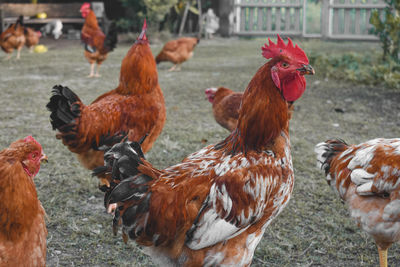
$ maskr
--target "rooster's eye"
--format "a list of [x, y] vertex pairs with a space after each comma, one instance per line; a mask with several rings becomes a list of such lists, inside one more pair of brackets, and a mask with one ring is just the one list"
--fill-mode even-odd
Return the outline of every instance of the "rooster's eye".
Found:
[[284, 62], [280, 65], [284, 68], [288, 68], [289, 66], [290, 65], [286, 62]]

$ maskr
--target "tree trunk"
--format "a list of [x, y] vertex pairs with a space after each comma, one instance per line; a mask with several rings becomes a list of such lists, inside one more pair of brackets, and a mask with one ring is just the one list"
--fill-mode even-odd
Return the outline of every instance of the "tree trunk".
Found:
[[198, 15], [198, 27], [199, 31], [197, 35], [197, 38], [200, 39], [202, 35], [203, 28], [202, 19], [202, 9], [201, 0], [197, 0], [198, 10], [199, 14]]
[[180, 27], [179, 31], [178, 36], [181, 36], [184, 29], [184, 27], [186, 23], [187, 16], [190, 6], [189, 0], [186, 4], [184, 12], [180, 26]]
[[232, 34], [231, 30], [231, 26], [229, 20], [229, 14], [234, 11], [233, 10], [234, 4], [234, 0], [219, 0], [219, 14], [220, 22], [219, 33], [224, 37], [228, 37]]

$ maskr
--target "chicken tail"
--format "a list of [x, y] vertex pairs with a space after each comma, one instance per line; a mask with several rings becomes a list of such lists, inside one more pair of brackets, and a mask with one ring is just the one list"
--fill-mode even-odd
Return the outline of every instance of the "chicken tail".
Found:
[[54, 130], [58, 130], [63, 133], [69, 132], [75, 128], [76, 124], [75, 119], [80, 117], [81, 113], [82, 103], [78, 96], [74, 92], [68, 88], [60, 85], [55, 85], [52, 90], [52, 95], [49, 102], [46, 106], [49, 111], [51, 112], [50, 117], [50, 121]]
[[105, 195], [104, 203], [107, 208], [111, 204], [118, 203], [119, 208], [115, 211], [113, 223], [113, 232], [116, 234], [120, 225], [123, 225], [123, 232], [124, 240], [128, 241], [128, 236], [133, 239], [139, 235], [144, 229], [146, 223], [143, 215], [147, 213], [149, 209], [151, 192], [149, 191], [151, 184], [157, 177], [153, 169], [145, 159], [143, 152], [140, 146], [145, 137], [138, 142], [123, 142], [115, 145], [104, 154], [105, 167], [111, 172], [112, 182]]
[[107, 34], [104, 43], [104, 48], [105, 48], [107, 52], [113, 51], [116, 46], [118, 40], [117, 35], [117, 27], [115, 23], [116, 22], [112, 22], [108, 28]]
[[20, 15], [17, 20], [16, 23], [16, 25], [19, 25], [24, 26], [24, 17], [21, 15]]
[[348, 144], [342, 140], [338, 139], [331, 139], [316, 145], [314, 151], [317, 155], [317, 166], [321, 169], [325, 171], [325, 174], [327, 178], [328, 183], [330, 184], [331, 179], [330, 174], [329, 176], [332, 161], [335, 157], [335, 156], [344, 151], [348, 148]]

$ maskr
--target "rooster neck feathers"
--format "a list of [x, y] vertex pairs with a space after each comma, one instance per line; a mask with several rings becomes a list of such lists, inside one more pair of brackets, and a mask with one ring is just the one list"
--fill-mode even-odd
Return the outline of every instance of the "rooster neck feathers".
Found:
[[99, 27], [97, 19], [95, 14], [93, 10], [90, 10], [88, 13], [87, 18], [86, 16], [85, 22], [86, 26], [87, 26], [94, 29], [99, 29]]
[[121, 65], [120, 82], [117, 92], [121, 94], [143, 94], [150, 93], [157, 87], [158, 83], [158, 77], [155, 60], [147, 41], [142, 41], [136, 43], [129, 51], [125, 58], [123, 60]]
[[245, 153], [250, 150], [254, 150], [258, 151], [272, 143], [280, 134], [283, 130], [288, 132], [288, 123], [289, 119], [288, 104], [284, 99], [279, 91], [274, 84], [270, 74], [271, 67], [280, 59], [277, 58], [270, 61], [260, 68], [249, 84], [244, 94], [240, 110], [237, 128], [231, 134], [229, 137], [215, 147], [218, 148], [224, 148], [229, 152], [233, 154], [240, 152]]

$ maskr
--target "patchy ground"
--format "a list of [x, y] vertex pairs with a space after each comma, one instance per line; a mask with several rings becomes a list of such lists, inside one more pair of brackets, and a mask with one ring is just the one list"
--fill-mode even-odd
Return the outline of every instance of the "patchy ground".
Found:
[[[35, 180], [40, 199], [48, 215], [48, 266], [152, 266], [151, 262], [132, 241], [124, 245], [120, 235], [113, 237], [111, 229], [111, 217], [104, 212], [102, 194], [97, 188], [97, 180], [91, 177], [90, 172], [81, 167], [75, 157], [57, 140], [49, 122], [49, 113], [45, 108], [53, 85], [60, 84], [68, 86], [78, 94], [85, 103], [89, 103], [99, 95], [117, 86], [121, 61], [129, 48], [129, 44], [120, 44], [103, 65], [101, 69], [102, 77], [97, 79], [85, 78], [89, 71], [89, 65], [83, 56], [83, 49], [78, 40], [61, 43], [48, 42], [50, 50], [44, 54], [30, 54], [24, 50], [20, 61], [0, 62], [0, 120], [1, 124], [0, 147], [5, 147], [15, 140], [31, 134], [41, 143], [50, 160], [42, 169]], [[339, 137], [353, 144], [377, 137], [399, 137], [400, 96], [399, 92], [377, 87], [368, 87], [322, 79], [317, 66], [313, 66], [317, 73], [314, 77], [307, 77], [308, 86], [304, 95], [297, 103], [291, 123], [292, 152], [296, 179], [294, 193], [288, 206], [276, 220], [270, 225], [257, 249], [252, 266], [378, 266], [377, 250], [371, 238], [359, 230], [348, 216], [346, 208], [325, 183], [322, 172], [317, 169], [313, 149], [315, 144], [332, 137]], [[217, 142], [229, 133], [217, 124], [212, 117], [211, 106], [204, 98], [204, 88], [222, 85], [242, 92], [256, 71], [266, 61], [262, 58], [260, 48], [266, 39], [241, 40], [233, 39], [217, 39], [209, 41], [201, 41], [192, 59], [183, 64], [181, 72], [167, 73], [170, 63], [164, 63], [159, 66], [159, 81], [165, 96], [167, 111], [167, 121], [163, 131], [147, 158], [157, 167], [162, 168], [178, 162], [186, 156], [204, 146], [202, 140], [206, 139], [208, 144]], [[365, 43], [342, 43], [296, 40], [307, 53], [326, 51], [350, 51], [363, 52], [367, 57], [369, 52], [379, 49], [377, 44]], [[389, 266], [395, 266], [400, 260], [400, 247], [396, 243], [389, 251]], [[161, 44], [152, 45], [154, 54], [160, 50]], [[335, 112], [340, 109], [345, 112]]]

